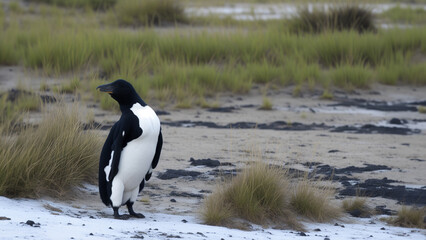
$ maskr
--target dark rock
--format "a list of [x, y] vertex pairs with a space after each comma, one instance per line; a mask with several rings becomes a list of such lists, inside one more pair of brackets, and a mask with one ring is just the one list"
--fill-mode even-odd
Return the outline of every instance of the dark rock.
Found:
[[417, 134], [421, 132], [419, 129], [414, 129], [398, 127], [394, 127], [378, 126], [371, 124], [367, 124], [360, 127], [354, 126], [348, 126], [348, 125], [337, 127], [331, 130], [331, 132], [345, 132], [361, 134], [387, 134], [406, 135]]
[[294, 122], [296, 123], [288, 123], [284, 121], [277, 121], [270, 123], [265, 123], [245, 122], [241, 122], [231, 123], [224, 125], [219, 125], [215, 123], [211, 122], [197, 121], [183, 120], [185, 121], [179, 121], [169, 122], [165, 121], [161, 124], [174, 127], [204, 127], [218, 129], [260, 129], [265, 130], [298, 131], [315, 130], [328, 129], [332, 128], [323, 124], [315, 124], [317, 123], [309, 124], [305, 124]]
[[381, 228], [379, 229], [381, 230], [387, 230], [383, 227]]
[[320, 232], [322, 230], [318, 228], [317, 228], [312, 231]]
[[241, 170], [236, 169], [228, 170], [223, 170], [215, 169], [213, 170], [208, 172], [208, 174], [213, 176], [218, 177], [218, 176], [223, 177], [236, 176]]
[[189, 222], [188, 221], [184, 219], [182, 220], [180, 221], [184, 223], [185, 223]]
[[402, 120], [397, 118], [393, 118], [388, 122], [391, 124], [398, 125], [402, 125], [407, 123], [407, 122], [406, 120]]
[[53, 103], [57, 102], [57, 99], [55, 97], [47, 95], [40, 95], [40, 97], [43, 103]]
[[200, 232], [197, 232], [197, 234], [203, 237], [207, 237], [207, 236]]
[[402, 203], [407, 204], [417, 204], [426, 205], [426, 189], [420, 188], [407, 188], [402, 185], [392, 185], [389, 183], [394, 183], [398, 181], [382, 178], [384, 179], [369, 179], [363, 182], [354, 185], [348, 186], [340, 191], [339, 192], [340, 195], [349, 196], [356, 196], [360, 193], [365, 196], [372, 197], [380, 197], [397, 200]]
[[40, 227], [40, 223], [37, 223], [31, 220], [27, 220], [25, 224], [30, 226], [33, 227]]
[[301, 236], [307, 236], [306, 233], [302, 232], [299, 232], [298, 235]]
[[338, 150], [333, 149], [334, 150], [329, 150], [328, 153], [332, 153], [341, 152]]
[[170, 196], [183, 197], [188, 197], [199, 198], [203, 198], [203, 195], [201, 194], [197, 194], [185, 192], [181, 192], [173, 191], [170, 194]]
[[136, 234], [136, 235], [131, 236], [131, 238], [138, 239], [144, 239], [144, 236]]
[[346, 174], [350, 175], [354, 173], [359, 173], [375, 171], [382, 170], [390, 170], [392, 169], [384, 165], [365, 164], [364, 163], [365, 167], [359, 167], [351, 166], [343, 168], [337, 169], [332, 167], [328, 165], [320, 165], [316, 167], [316, 173], [320, 174], [324, 174], [330, 177], [334, 174]]
[[210, 108], [206, 111], [213, 112], [226, 113], [230, 113], [236, 111], [234, 110], [238, 110], [238, 108], [234, 107], [216, 107], [214, 108]]
[[170, 113], [166, 111], [157, 110], [155, 111], [158, 116], [163, 115], [170, 115]]
[[167, 180], [180, 177], [190, 177], [194, 178], [202, 174], [201, 172], [193, 171], [181, 170], [171, 169], [167, 169], [166, 172], [163, 172], [158, 174], [158, 178], [162, 180]]
[[171, 202], [175, 203], [176, 201], [176, 200], [172, 198], [171, 200], [170, 198], [170, 202]]
[[348, 211], [349, 214], [354, 217], [361, 217], [362, 213], [362, 211], [358, 209], [353, 209], [355, 210]]
[[383, 111], [387, 112], [402, 111], [408, 111], [415, 112], [418, 110], [417, 109], [416, 105], [420, 105], [421, 104], [415, 104], [419, 102], [405, 103], [391, 103], [383, 101], [373, 101], [362, 99], [352, 99], [334, 98], [335, 101], [340, 101], [338, 102], [340, 103], [328, 105], [331, 106], [338, 106], [355, 107], [372, 110]]
[[396, 213], [396, 211], [392, 210], [386, 208], [386, 205], [375, 206], [375, 211], [380, 215], [395, 215]]
[[205, 159], [201, 159], [195, 160], [194, 158], [190, 158], [190, 160], [191, 164], [189, 165], [196, 166], [201, 166], [201, 165], [209, 167], [217, 167], [221, 165], [219, 160], [213, 160], [209, 158]]
[[426, 160], [415, 158], [413, 158], [409, 160], [413, 161], [424, 162], [426, 161]]

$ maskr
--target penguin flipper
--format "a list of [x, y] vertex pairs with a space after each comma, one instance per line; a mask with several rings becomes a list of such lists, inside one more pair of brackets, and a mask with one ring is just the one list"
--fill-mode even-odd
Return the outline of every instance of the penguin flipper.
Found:
[[156, 150], [153, 160], [151, 165], [152, 169], [155, 169], [158, 164], [162, 148], [163, 143], [163, 139], [161, 129], [160, 127], [160, 130], [157, 143]]
[[[162, 134], [161, 129], [160, 130], [157, 143], [156, 150], [153, 160], [151, 164], [151, 166], [149, 170], [146, 174], [145, 176], [145, 180], [147, 181], [151, 178], [152, 174], [152, 169], [154, 169], [158, 164], [162, 148], [163, 142]], [[141, 188], [140, 191], [142, 190]]]
[[105, 167], [108, 166], [111, 156], [113, 141], [116, 129], [117, 129], [117, 124], [114, 124], [110, 131], [106, 140], [103, 146], [99, 162], [99, 168], [98, 177], [99, 191], [101, 199], [104, 204], [108, 206], [110, 205], [110, 184], [108, 184], [108, 180], [107, 180], [105, 171]]

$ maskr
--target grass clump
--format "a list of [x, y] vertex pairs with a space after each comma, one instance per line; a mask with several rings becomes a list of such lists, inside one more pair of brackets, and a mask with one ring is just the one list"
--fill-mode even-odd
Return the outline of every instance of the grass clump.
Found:
[[350, 213], [352, 216], [357, 217], [368, 217], [370, 216], [372, 211], [371, 210], [366, 204], [366, 199], [357, 197], [353, 199], [346, 199], [342, 202], [342, 206], [345, 212]]
[[116, 14], [116, 18], [119, 24], [119, 25], [130, 26], [146, 26], [161, 25], [181, 23], [186, 23], [187, 19], [184, 13], [184, 9], [177, 1], [169, 0], [146, 0], [142, 1], [126, 0], [122, 0], [117, 3], [114, 9]]
[[25, 1], [33, 3], [41, 3], [58, 6], [62, 7], [83, 8], [89, 7], [93, 9], [94, 10], [103, 10], [111, 7], [115, 5], [117, 1], [118, 0], [25, 0]]
[[72, 93], [76, 92], [79, 87], [80, 89], [81, 84], [80, 80], [78, 78], [74, 78], [67, 83], [63, 84], [55, 89], [54, 90], [60, 93]]
[[330, 199], [333, 195], [334, 191], [330, 187], [324, 186], [319, 186], [320, 182], [316, 182], [310, 181], [306, 176], [303, 180], [299, 181], [293, 190], [293, 193], [290, 199], [290, 204], [297, 213], [310, 219], [314, 221], [321, 222], [326, 222], [339, 217], [340, 213], [340, 209], [332, 205]]
[[330, 76], [331, 80], [335, 86], [348, 90], [352, 90], [356, 88], [364, 88], [364, 89], [369, 87], [372, 80], [372, 74], [370, 69], [365, 67], [361, 65], [356, 66], [348, 65], [341, 65], [330, 71]]
[[303, 9], [299, 12], [299, 16], [292, 20], [291, 19], [290, 29], [294, 32], [298, 32], [319, 33], [327, 31], [335, 31], [354, 30], [360, 33], [372, 31], [376, 31], [376, 28], [374, 24], [374, 17], [371, 11], [358, 6], [353, 6], [349, 5], [347, 6], [343, 6], [332, 8], [327, 12], [318, 10], [310, 11], [307, 9]]
[[268, 97], [264, 96], [263, 98], [261, 107], [258, 109], [265, 110], [272, 110], [273, 106], [272, 102], [271, 101]]
[[[297, 184], [293, 185], [286, 171], [281, 168], [272, 166], [262, 162], [255, 162], [242, 171], [241, 173], [213, 193], [206, 199], [202, 213], [202, 217], [206, 224], [215, 225], [235, 226], [239, 219], [243, 219], [256, 224], [267, 225], [271, 224], [278, 228], [288, 227], [299, 230], [303, 229], [302, 224], [298, 222], [297, 213], [301, 213], [299, 206], [307, 204], [319, 209], [320, 214], [312, 215], [312, 220], [321, 221], [326, 221], [338, 216], [338, 211], [331, 207], [327, 198], [331, 196], [323, 192], [324, 188], [315, 188], [311, 186], [311, 182], [307, 180]], [[301, 187], [308, 191], [309, 198], [304, 199], [305, 203], [300, 204]], [[301, 215], [310, 217], [309, 213], [305, 212]]]
[[49, 114], [46, 113], [41, 123], [36, 127], [26, 127], [16, 135], [12, 133], [5, 134], [0, 137], [0, 195], [11, 197], [34, 197], [44, 194], [55, 196], [61, 196], [73, 187], [85, 181], [93, 181], [96, 174], [97, 160], [101, 145], [98, 137], [93, 133], [83, 131], [82, 125], [79, 121], [77, 111], [62, 107]]
[[235, 225], [235, 218], [240, 218], [258, 224], [275, 224], [280, 226], [285, 225], [294, 228], [301, 229], [302, 227], [294, 217], [292, 212], [288, 210], [288, 196], [290, 184], [289, 179], [285, 178], [286, 173], [281, 169], [269, 165], [261, 162], [256, 162], [243, 170], [243, 172], [234, 178], [223, 188], [210, 195], [206, 200], [202, 213], [202, 217], [207, 224], [214, 225], [224, 225], [231, 226]]
[[419, 228], [426, 229], [426, 223], [423, 221], [426, 217], [426, 209], [425, 207], [421, 208], [418, 208], [403, 206], [399, 212], [398, 210], [397, 216], [386, 219], [387, 222], [392, 225], [404, 227], [415, 228]]
[[426, 114], [426, 106], [418, 106], [417, 109], [419, 113]]
[[382, 13], [381, 16], [386, 18], [393, 22], [412, 24], [422, 24], [426, 23], [426, 10], [422, 8], [417, 8], [405, 7], [397, 6], [395, 7], [390, 9]]

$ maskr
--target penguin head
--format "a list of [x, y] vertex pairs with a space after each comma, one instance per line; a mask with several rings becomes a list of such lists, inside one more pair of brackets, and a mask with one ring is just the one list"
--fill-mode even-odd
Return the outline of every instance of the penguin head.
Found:
[[108, 84], [101, 85], [97, 87], [101, 92], [105, 92], [110, 94], [110, 96], [114, 99], [121, 105], [131, 105], [137, 102], [143, 102], [133, 87], [130, 83], [122, 79], [118, 79], [118, 80]]

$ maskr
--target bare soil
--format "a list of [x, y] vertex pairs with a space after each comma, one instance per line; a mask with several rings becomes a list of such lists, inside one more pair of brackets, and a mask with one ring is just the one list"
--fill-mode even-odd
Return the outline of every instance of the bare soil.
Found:
[[[396, 180], [389, 185], [404, 187], [406, 191], [418, 189], [417, 200], [410, 199], [410, 205], [424, 205], [426, 186], [426, 115], [415, 111], [389, 111], [373, 110], [359, 106], [339, 106], [343, 101], [362, 99], [371, 104], [404, 105], [413, 106], [426, 100], [426, 87], [374, 85], [371, 89], [348, 93], [337, 91], [333, 93], [336, 100], [321, 100], [319, 93], [313, 92], [297, 98], [293, 97], [291, 88], [269, 91], [267, 96], [273, 104], [273, 111], [258, 110], [263, 100], [259, 88], [254, 88], [248, 95], [221, 94], [216, 100], [221, 104], [219, 109], [176, 109], [171, 105], [159, 110], [155, 102], [150, 104], [154, 109], [163, 111], [161, 115], [164, 143], [159, 165], [155, 170], [152, 179], [148, 182], [135, 207], [136, 211], [145, 211], [194, 215], [199, 212], [204, 197], [221, 185], [219, 180], [224, 176], [232, 175], [252, 161], [260, 159], [269, 163], [303, 171], [315, 171], [316, 166], [328, 165], [332, 168], [341, 169], [352, 167], [364, 168], [370, 165], [387, 166], [383, 169], [354, 172], [344, 172], [334, 175], [348, 178], [347, 182], [355, 186], [370, 179], [384, 180]], [[103, 124], [105, 130], [99, 130], [101, 137], [105, 139], [109, 128], [119, 117], [119, 113], [100, 110], [98, 104], [77, 95], [68, 95], [63, 98], [70, 102], [78, 102], [83, 116], [89, 112], [93, 112], [97, 123]], [[0, 88], [2, 92], [15, 88], [20, 81], [31, 83], [30, 88], [37, 92], [40, 85], [40, 78], [31, 78], [22, 73], [22, 69], [15, 67], [1, 67], [0, 72]], [[95, 187], [88, 186], [69, 203], [83, 208], [104, 209]], [[399, 210], [399, 205], [409, 201], [404, 201], [405, 195], [398, 199], [383, 196], [373, 197], [366, 195], [372, 208], [383, 205], [392, 210]], [[351, 131], [335, 132], [336, 127], [347, 126], [361, 128], [366, 125], [381, 126], [391, 131], [384, 134], [373, 130], [367, 133], [360, 133], [355, 130]], [[218, 160], [221, 166], [191, 166], [190, 158]], [[335, 179], [336, 197], [341, 198], [340, 191], [346, 188], [343, 181]], [[159, 175], [168, 174], [168, 170], [181, 170], [176, 177], [160, 179]], [[257, 125], [273, 123], [282, 128], [260, 129]], [[397, 127], [411, 130], [404, 134], [396, 133]], [[46, 82], [54, 84], [61, 81], [51, 79]], [[391, 124], [392, 119], [400, 120], [400, 124]], [[191, 176], [187, 171], [200, 172], [195, 176]], [[237, 123], [248, 123], [241, 129]], [[303, 128], [312, 125], [324, 127]], [[297, 130], [293, 126], [303, 126]], [[40, 113], [34, 113], [35, 119]]]

